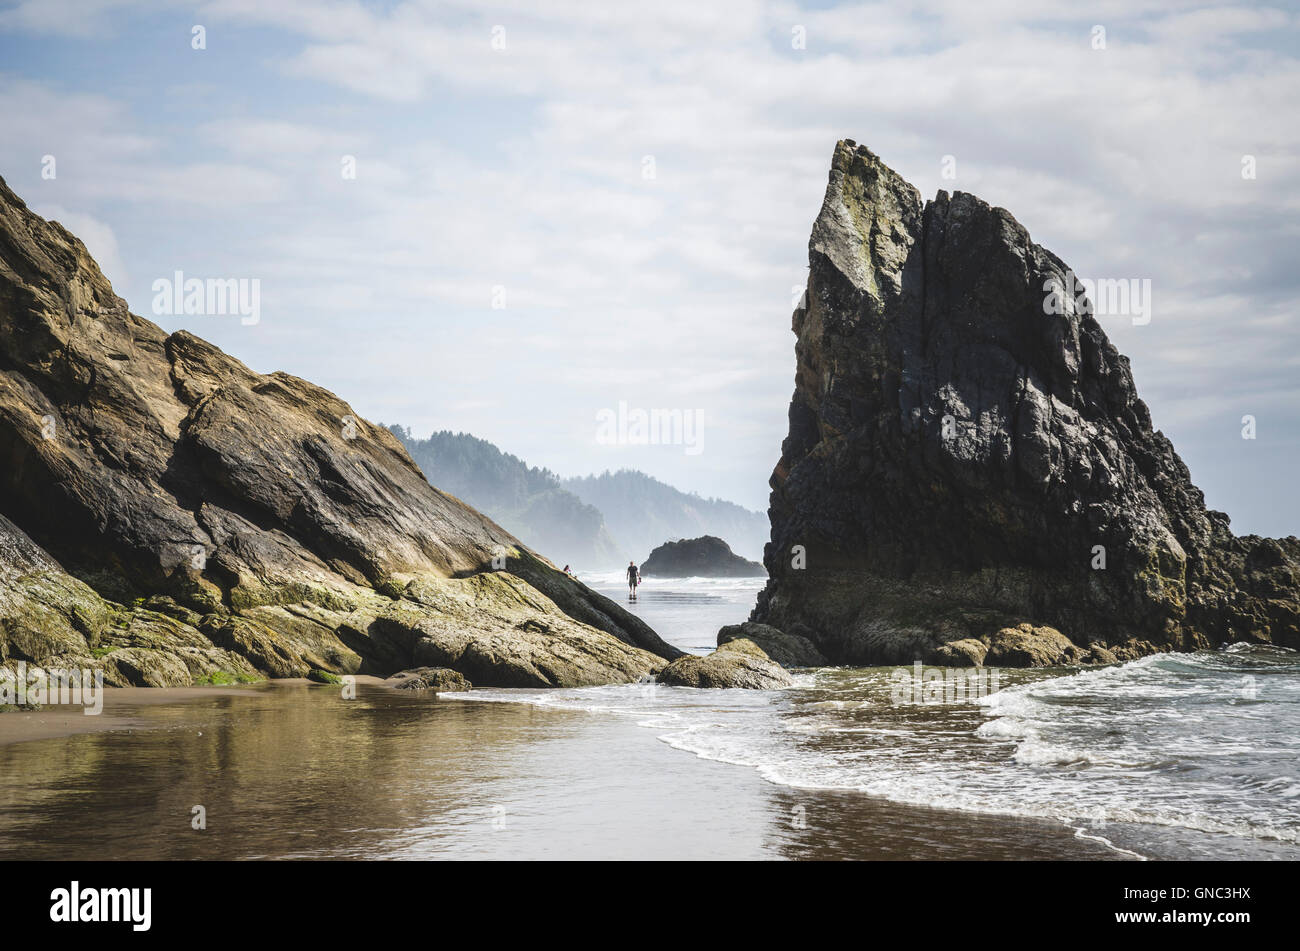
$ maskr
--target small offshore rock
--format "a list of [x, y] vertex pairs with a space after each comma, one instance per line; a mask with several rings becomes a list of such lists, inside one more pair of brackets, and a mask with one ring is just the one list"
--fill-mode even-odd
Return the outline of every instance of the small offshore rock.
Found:
[[734, 553], [726, 542], [720, 538], [706, 535], [697, 538], [666, 542], [653, 550], [648, 558], [640, 567], [641, 574], [646, 577], [678, 578], [685, 577], [761, 577], [767, 574], [762, 564], [748, 560]]

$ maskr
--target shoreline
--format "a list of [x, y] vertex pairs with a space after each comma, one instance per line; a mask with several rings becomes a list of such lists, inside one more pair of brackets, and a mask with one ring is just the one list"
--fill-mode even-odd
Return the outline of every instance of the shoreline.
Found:
[[[79, 851], [87, 837], [107, 836], [113, 858], [202, 858], [228, 858], [711, 859], [873, 860], [988, 859], [1124, 860], [1129, 857], [1048, 820], [977, 814], [902, 804], [851, 790], [799, 789], [772, 783], [751, 767], [710, 760], [668, 745], [652, 730], [600, 713], [539, 708], [523, 702], [455, 702], [388, 688], [377, 678], [362, 678], [358, 700], [341, 707], [304, 679], [240, 687], [120, 688], [99, 715], [0, 714], [0, 761], [16, 776], [40, 764], [57, 787], [64, 763], [83, 759], [95, 765], [90, 773], [74, 771], [104, 814], [104, 829], [90, 828], [75, 804], [37, 817], [24, 808], [25, 789], [0, 785], [0, 852], [11, 855], [48, 835], [72, 836]], [[114, 829], [136, 825], [141, 794], [146, 800], [180, 798], [159, 811], [183, 821], [188, 804], [222, 802], [220, 839], [177, 833], [154, 842], [118, 840]], [[235, 751], [227, 767], [262, 777], [242, 794], [218, 794], [203, 766], [217, 749]], [[389, 745], [389, 754], [349, 780], [330, 771], [351, 769], [354, 756], [374, 755], [376, 742]], [[14, 716], [54, 719], [38, 728], [30, 721], [5, 729], [3, 721]], [[319, 784], [305, 813], [299, 804], [302, 783]], [[251, 755], [273, 741], [277, 756]], [[322, 748], [336, 764], [322, 771]], [[119, 789], [124, 783], [137, 789], [131, 798]], [[68, 720], [94, 721], [82, 730]]]

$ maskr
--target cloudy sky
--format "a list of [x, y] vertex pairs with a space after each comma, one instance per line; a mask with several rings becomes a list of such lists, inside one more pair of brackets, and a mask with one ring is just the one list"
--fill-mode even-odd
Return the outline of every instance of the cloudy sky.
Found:
[[[1175, 1], [1040, 2], [1029, 20], [1019, 0], [826, 5], [782, 2], [397, 2], [0, 0], [0, 174], [36, 210], [80, 234], [135, 312], [206, 337], [262, 372], [283, 369], [330, 387], [372, 421], [468, 431], [567, 476], [630, 465], [686, 489], [764, 509], [793, 382], [792, 288], [804, 282], [807, 239], [837, 138], [865, 143], [930, 197], [939, 187], [969, 191], [1006, 208], [1081, 275], [1151, 280], [1152, 322], [1111, 319], [1105, 326], [1132, 362], [1140, 391], [1214, 507], [1228, 511], [1238, 532], [1300, 535], [1300, 326], [1296, 312], [1300, 211], [1300, 15], [1292, 4], [1235, 6]], [[231, 316], [154, 316], [152, 283], [179, 270], [188, 276], [258, 279], [262, 308], [255, 326]], [[597, 414], [620, 405], [702, 413], [700, 448], [610, 445], [598, 440]], [[1241, 439], [1244, 414], [1257, 417], [1257, 439]]]

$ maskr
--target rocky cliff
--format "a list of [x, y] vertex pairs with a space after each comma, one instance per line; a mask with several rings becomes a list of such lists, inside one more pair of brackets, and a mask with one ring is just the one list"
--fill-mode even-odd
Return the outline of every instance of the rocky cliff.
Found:
[[561, 573], [480, 513], [429, 485], [392, 433], [363, 421], [334, 394], [285, 373], [258, 374], [187, 331], [170, 334], [128, 311], [76, 237], [34, 214], [0, 181], [0, 579], [0, 665], [102, 666], [113, 683], [184, 684], [219, 673], [280, 677], [306, 674], [311, 669], [386, 674], [414, 664], [454, 668], [478, 685], [573, 685], [638, 679], [680, 654], [637, 618]]
[[1185, 650], [1245, 639], [1300, 648], [1300, 540], [1233, 536], [1225, 514], [1208, 511], [1186, 468], [1137, 395], [1128, 360], [1114, 349], [1083, 298], [1075, 299], [1067, 265], [1035, 243], [1009, 213], [962, 192], [928, 201], [866, 148], [845, 140], [836, 147], [824, 202], [811, 232], [807, 296], [795, 313], [796, 379], [782, 455], [771, 477], [771, 539], [764, 556], [770, 579], [752, 619], [809, 639], [835, 663], [897, 662], [1039, 664], [1110, 661], [1161, 650]]

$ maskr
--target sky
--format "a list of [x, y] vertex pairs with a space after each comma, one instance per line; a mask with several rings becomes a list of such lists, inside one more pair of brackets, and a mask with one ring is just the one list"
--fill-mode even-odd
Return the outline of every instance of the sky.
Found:
[[[36, 211], [80, 235], [134, 312], [209, 339], [259, 372], [288, 371], [336, 391], [367, 419], [428, 432], [465, 430], [565, 476], [635, 467], [683, 489], [765, 510], [794, 380], [792, 313], [836, 140], [863, 142], [923, 192], [965, 190], [1004, 207], [1081, 276], [1151, 281], [1150, 323], [1108, 317], [1102, 325], [1131, 361], [1139, 390], [1214, 508], [1228, 512], [1238, 533], [1300, 534], [1300, 328], [1295, 305], [1300, 277], [1300, 11], [1294, 3], [1239, 5], [1161, 0], [1035, 3], [922, 0], [912, 3], [677, 2], [592, 4], [575, 0], [466, 2], [0, 0], [0, 175]], [[257, 322], [229, 314], [159, 314], [154, 281], [184, 276], [258, 282]], [[605, 424], [620, 409], [680, 413], [691, 438], [658, 445], [631, 445]], [[1242, 439], [1244, 415], [1255, 417], [1255, 439]]]

